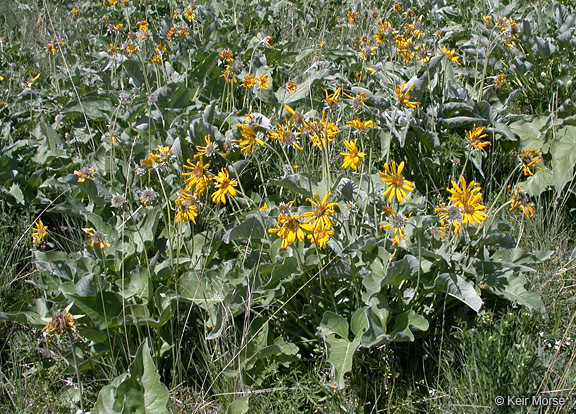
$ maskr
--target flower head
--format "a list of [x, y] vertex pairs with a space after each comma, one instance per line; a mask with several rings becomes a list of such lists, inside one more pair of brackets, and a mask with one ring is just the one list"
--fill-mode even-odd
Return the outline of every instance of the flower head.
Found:
[[303, 222], [307, 224], [312, 222], [311, 229], [315, 231], [320, 228], [328, 229], [334, 225], [334, 223], [330, 216], [335, 214], [334, 207], [338, 205], [338, 203], [327, 203], [330, 194], [329, 190], [321, 200], [317, 193], [313, 193], [314, 200], [307, 198], [306, 201], [310, 202], [315, 208], [313, 212], [306, 212], [300, 215], [301, 217], [307, 219]]
[[350, 168], [356, 172], [358, 167], [361, 163], [361, 158], [365, 158], [365, 154], [363, 152], [359, 152], [359, 150], [356, 144], [358, 140], [357, 138], [353, 141], [344, 140], [344, 144], [346, 148], [349, 152], [347, 153], [344, 152], [339, 154], [344, 157], [342, 167], [345, 169]]
[[460, 57], [459, 56], [455, 56], [455, 49], [448, 50], [445, 45], [439, 50], [445, 55], [448, 60], [457, 64], [457, 65], [461, 65], [461, 63], [459, 61]]
[[328, 228], [318, 227], [319, 228], [313, 229], [312, 233], [308, 234], [307, 237], [311, 243], [315, 244], [319, 249], [324, 249], [331, 236], [333, 236], [335, 232], [332, 228]]
[[196, 145], [195, 147], [198, 152], [198, 153], [193, 156], [193, 158], [203, 158], [204, 156], [209, 157], [213, 156], [217, 151], [217, 143], [211, 141], [211, 136], [212, 135], [208, 134], [204, 136], [205, 146]]
[[284, 249], [297, 240], [303, 242], [305, 239], [305, 235], [304, 230], [309, 231], [311, 230], [310, 226], [301, 222], [301, 217], [297, 215], [293, 216], [286, 214], [280, 213], [276, 223], [275, 223], [274, 227], [268, 230], [269, 233], [275, 234], [282, 239], [281, 248]]
[[140, 203], [145, 206], [148, 206], [152, 204], [155, 200], [157, 196], [157, 194], [152, 188], [146, 187], [141, 193], [140, 199]]
[[455, 235], [459, 234], [463, 227], [462, 222], [463, 216], [460, 208], [454, 205], [447, 206], [442, 203], [439, 207], [434, 210], [438, 215], [441, 222], [441, 228], [445, 228], [447, 222], [453, 227], [453, 231]]
[[397, 245], [401, 243], [400, 239], [406, 241], [405, 233], [404, 229], [405, 225], [403, 224], [409, 219], [400, 214], [401, 213], [396, 213], [390, 210], [389, 215], [390, 219], [389, 220], [389, 224], [385, 225], [380, 225], [380, 229], [388, 229], [386, 230], [393, 229], [394, 231], [394, 238], [393, 236], [392, 246]]
[[232, 141], [238, 143], [242, 149], [242, 154], [246, 157], [249, 152], [253, 154], [255, 145], [257, 143], [262, 146], [264, 143], [257, 135], [253, 127], [247, 124], [238, 124], [237, 126], [241, 128], [240, 134], [241, 132], [242, 139]]
[[508, 190], [511, 194], [510, 202], [511, 204], [510, 210], [519, 209], [529, 220], [533, 217], [535, 213], [533, 207], [530, 205], [528, 195], [522, 191], [523, 186], [519, 186], [514, 189], [513, 190], [509, 184]]
[[542, 163], [543, 159], [540, 155], [543, 151], [532, 147], [527, 150], [524, 150], [521, 158], [523, 171], [525, 176], [533, 176], [534, 174], [531, 168], [540, 170], [542, 169], [536, 165]]
[[44, 225], [42, 221], [39, 219], [34, 227], [32, 227], [33, 232], [31, 235], [34, 240], [36, 243], [40, 243], [43, 239], [45, 237], [49, 235], [49, 233], [47, 230], [48, 227]]
[[195, 187], [194, 193], [198, 194], [202, 194], [207, 189], [209, 184], [212, 179], [212, 176], [208, 170], [209, 164], [204, 164], [203, 157], [201, 157], [196, 164], [193, 164], [189, 158], [187, 160], [187, 165], [184, 163], [183, 168], [191, 172], [182, 172], [182, 176], [187, 177], [185, 181], [186, 187], [185, 191], [189, 191], [193, 187]]
[[345, 124], [348, 126], [350, 126], [358, 130], [364, 130], [376, 126], [377, 124], [370, 120], [364, 121], [363, 121], [358, 118], [356, 120], [350, 121]]
[[459, 208], [462, 216], [462, 223], [463, 225], [475, 223], [481, 225], [489, 216], [485, 213], [486, 207], [480, 203], [482, 203], [482, 196], [481, 189], [476, 182], [472, 181], [468, 184], [464, 178], [460, 176], [459, 185], [454, 181], [452, 181], [453, 188], [446, 189], [451, 195], [448, 199], [457, 207]]
[[257, 80], [254, 74], [248, 73], [247, 73], [244, 78], [242, 85], [245, 88], [251, 88], [255, 86], [257, 82]]
[[150, 151], [147, 159], [142, 160], [142, 163], [146, 165], [148, 169], [159, 168], [163, 166], [170, 158], [172, 154], [171, 147], [158, 145], [157, 148], [157, 152]]
[[105, 247], [109, 247], [112, 245], [105, 240], [105, 236], [102, 232], [97, 231], [93, 228], [85, 228], [81, 229], [90, 237], [89, 245], [92, 249], [96, 244], [101, 250]]
[[262, 89], [268, 89], [270, 85], [270, 76], [267, 74], [265, 74], [258, 77], [257, 78], [258, 82], [258, 86]]
[[330, 95], [326, 89], [322, 88], [324, 90], [325, 94], [325, 99], [326, 103], [329, 107], [333, 107], [335, 105], [339, 102], [339, 98], [342, 91], [342, 87], [338, 87], [334, 93], [331, 94]]
[[110, 204], [112, 208], [121, 208], [125, 205], [127, 201], [125, 197], [121, 194], [116, 194], [112, 196]]
[[89, 180], [94, 181], [92, 175], [95, 171], [95, 169], [86, 167], [84, 167], [77, 171], [73, 172], [77, 175], [77, 183], [82, 183], [86, 181], [84, 180]]
[[50, 321], [43, 329], [43, 331], [49, 334], [54, 334], [62, 335], [65, 331], [69, 331], [76, 334], [76, 328], [73, 315], [66, 311], [62, 311], [64, 312], [59, 312], [53, 315]]
[[315, 118], [310, 122], [306, 122], [305, 125], [306, 130], [310, 133], [311, 137], [310, 139], [314, 146], [321, 148], [326, 146], [328, 142], [333, 142], [333, 138], [340, 133], [340, 131], [337, 124], [330, 122], [326, 120], [326, 110], [324, 110], [321, 119], [319, 120]]
[[466, 138], [469, 140], [473, 148], [478, 149], [484, 151], [484, 147], [491, 145], [491, 142], [487, 141], [483, 141], [483, 138], [487, 138], [488, 134], [483, 134], [486, 127], [477, 128], [475, 123], [471, 131], [465, 131]]
[[220, 53], [220, 56], [222, 60], [228, 63], [231, 63], [234, 59], [234, 54], [231, 50], [226, 48], [227, 49], [223, 49]]
[[285, 121], [285, 127], [277, 123], [277, 128], [271, 131], [268, 131], [268, 135], [270, 139], [277, 140], [281, 142], [287, 146], [291, 145], [299, 150], [303, 151], [303, 147], [298, 143], [298, 136], [300, 135], [300, 131], [293, 127], [291, 119]]
[[234, 187], [238, 184], [236, 180], [230, 180], [228, 170], [222, 168], [218, 174], [214, 179], [218, 183], [214, 186], [217, 190], [212, 194], [211, 198], [213, 203], [217, 203], [226, 204], [226, 197], [235, 197], [237, 193]]
[[413, 182], [404, 179], [402, 174], [405, 164], [403, 161], [397, 166], [395, 161], [392, 161], [392, 169], [387, 163], [384, 165], [386, 172], [380, 173], [381, 181], [389, 185], [383, 194], [384, 197], [388, 197], [388, 201], [389, 203], [395, 196], [399, 204], [405, 200], [409, 200], [408, 192], [413, 192], [415, 186]]
[[411, 109], [416, 109], [420, 102], [411, 101], [413, 98], [410, 92], [414, 85], [415, 84], [411, 84], [405, 92], [404, 90], [406, 83], [404, 80], [401, 85], [396, 86], [396, 94], [399, 102], [405, 106]]
[[181, 194], [175, 201], [177, 209], [177, 213], [175, 218], [175, 222], [180, 222], [180, 221], [185, 223], [189, 221], [196, 223], [197, 211], [198, 208], [196, 202], [196, 198], [195, 194], [190, 194], [185, 190], [181, 190]]

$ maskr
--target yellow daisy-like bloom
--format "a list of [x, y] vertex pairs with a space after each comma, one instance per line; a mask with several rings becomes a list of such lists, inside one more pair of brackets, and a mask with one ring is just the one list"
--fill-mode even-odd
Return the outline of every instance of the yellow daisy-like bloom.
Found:
[[77, 183], [82, 183], [86, 181], [84, 180], [89, 180], [94, 181], [92, 175], [95, 171], [95, 169], [91, 168], [84, 167], [77, 171], [73, 172], [77, 175]]
[[403, 161], [397, 166], [395, 161], [392, 161], [392, 170], [387, 162], [384, 166], [386, 171], [385, 173], [380, 172], [381, 181], [389, 185], [383, 194], [384, 197], [388, 197], [388, 203], [395, 197], [400, 204], [405, 200], [409, 200], [408, 192], [414, 192], [415, 185], [412, 181], [405, 180], [402, 174], [405, 164]]
[[403, 91], [406, 84], [404, 80], [401, 85], [396, 86], [396, 94], [399, 101], [401, 103], [405, 106], [411, 109], [416, 109], [420, 102], [411, 101], [412, 97], [410, 92], [414, 85], [415, 84], [411, 84], [406, 91]]
[[268, 135], [270, 139], [277, 140], [281, 142], [286, 146], [291, 145], [298, 149], [302, 151], [303, 147], [298, 143], [298, 135], [300, 135], [300, 131], [292, 127], [292, 120], [285, 120], [286, 124], [286, 128], [279, 124], [277, 124], [277, 128], [272, 131], [268, 131]]
[[441, 222], [442, 229], [446, 228], [445, 227], [447, 222], [453, 227], [453, 231], [455, 235], [459, 234], [463, 227], [462, 222], [463, 216], [460, 208], [454, 205], [447, 206], [442, 203], [439, 207], [434, 210], [438, 215]]
[[391, 211], [390, 216], [390, 220], [389, 224], [385, 225], [381, 224], [379, 228], [387, 230], [394, 229], [394, 235], [392, 243], [392, 246], [396, 245], [400, 245], [401, 239], [406, 241], [405, 233], [404, 228], [404, 224], [408, 219], [401, 214]]
[[356, 144], [358, 140], [357, 138], [353, 141], [344, 140], [344, 144], [346, 148], [349, 152], [347, 153], [339, 153], [344, 157], [342, 167], [345, 169], [350, 168], [356, 172], [361, 163], [361, 159], [365, 157], [365, 155], [363, 152], [359, 152], [359, 150]]
[[191, 5], [190, 5], [186, 7], [183, 12], [184, 17], [190, 22], [196, 19], [196, 8]]
[[500, 74], [495, 77], [494, 85], [498, 88], [503, 90], [507, 90], [509, 89], [505, 86], [506, 84], [506, 75], [504, 74]]
[[328, 142], [333, 142], [333, 139], [340, 131], [337, 124], [330, 122], [326, 121], [326, 110], [324, 110], [322, 116], [321, 120], [315, 119], [309, 123], [306, 121], [305, 126], [306, 130], [311, 134], [311, 141], [313, 145], [320, 148], [326, 146]]
[[303, 222], [306, 224], [312, 222], [311, 227], [313, 231], [315, 231], [320, 228], [327, 230], [335, 224], [329, 216], [335, 214], [333, 207], [337, 206], [339, 203], [328, 203], [330, 192], [328, 191], [322, 199], [322, 201], [317, 193], [313, 193], [314, 200], [307, 198], [306, 201], [310, 202], [316, 209], [312, 212], [308, 212], [301, 214], [301, 217], [307, 219]]
[[334, 93], [330, 94], [328, 92], [326, 89], [322, 88], [324, 90], [325, 94], [325, 101], [327, 105], [331, 107], [339, 102], [339, 98], [342, 91], [342, 87], [339, 87]]
[[523, 186], [519, 186], [514, 189], [513, 190], [509, 184], [508, 189], [512, 196], [510, 199], [511, 206], [510, 211], [517, 209], [521, 210], [524, 215], [530, 220], [535, 214], [534, 210], [530, 204], [528, 197], [526, 193], [522, 191]]
[[486, 127], [477, 128], [475, 123], [471, 131], [465, 131], [466, 138], [469, 140], [473, 148], [485, 151], [484, 148], [492, 144], [488, 141], [483, 141], [483, 138], [487, 138], [488, 134], [483, 134]]
[[228, 171], [223, 167], [218, 174], [214, 179], [218, 184], [215, 185], [216, 191], [212, 194], [211, 198], [213, 203], [217, 203], [226, 204], [226, 197], [235, 197], [237, 193], [234, 187], [238, 184], [236, 180], [230, 180]]
[[92, 249], [96, 244], [101, 250], [105, 247], [110, 247], [111, 245], [105, 239], [105, 238], [104, 234], [98, 231], [97, 231], [93, 228], [85, 228], [81, 229], [89, 236], [90, 236], [90, 240], [89, 245]]
[[246, 88], [251, 88], [255, 86], [257, 82], [257, 80], [254, 74], [248, 73], [247, 73], [244, 78], [243, 83], [242, 81], [242, 86]]
[[203, 156], [210, 157], [217, 153], [217, 144], [211, 141], [211, 136], [212, 135], [209, 134], [205, 135], [204, 140], [206, 145], [205, 146], [201, 146], [197, 145], [195, 147], [198, 152], [198, 153], [193, 156], [193, 158], [200, 158], [205, 157]]
[[136, 44], [132, 43], [127, 43], [125, 47], [125, 53], [128, 55], [134, 54], [138, 52], [139, 50], [138, 46]]
[[45, 53], [48, 54], [56, 54], [57, 52], [57, 50], [53, 42], [51, 42], [47, 45]]
[[448, 50], [444, 45], [440, 50], [447, 58], [448, 60], [457, 64], [457, 65], [461, 65], [461, 63], [459, 61], [460, 57], [459, 56], [455, 56], [455, 49]]
[[401, 3], [398, 2], [393, 5], [393, 11], [396, 13], [400, 13], [402, 11], [402, 7]]
[[376, 126], [377, 124], [370, 120], [366, 121], [363, 121], [358, 118], [354, 120], [348, 122], [345, 124], [359, 130], [364, 130]]
[[188, 157], [187, 161], [188, 165], [184, 164], [183, 167], [185, 169], [190, 170], [190, 172], [182, 172], [182, 176], [188, 177], [185, 181], [186, 186], [185, 190], [186, 192], [190, 191], [194, 186], [195, 188], [194, 193], [199, 194], [203, 194], [208, 187], [209, 184], [212, 179], [212, 175], [208, 172], [209, 163], [205, 165], [202, 157], [194, 165]]
[[301, 217], [297, 215], [293, 216], [293, 217], [289, 215], [280, 213], [277, 221], [274, 227], [268, 230], [269, 233], [275, 234], [282, 239], [281, 248], [286, 249], [291, 244], [298, 240], [302, 242], [305, 240], [305, 235], [304, 230], [311, 231], [310, 226], [301, 222]]
[[357, 95], [353, 97], [343, 92], [343, 95], [351, 100], [350, 102], [351, 106], [355, 109], [361, 109], [364, 103], [370, 99], [362, 92]]
[[177, 214], [174, 221], [187, 223], [185, 222], [191, 221], [196, 225], [196, 218], [198, 215], [197, 210], [196, 197], [194, 194], [190, 194], [185, 190], [181, 190], [181, 194], [175, 201], [177, 209]]
[[265, 143], [260, 139], [258, 138], [255, 131], [253, 127], [246, 124], [237, 124], [237, 126], [241, 128], [242, 139], [232, 141], [238, 143], [242, 148], [242, 154], [246, 157], [249, 152], [253, 154], [255, 145], [257, 143], [262, 146]]
[[460, 176], [459, 185], [454, 181], [452, 181], [452, 188], [446, 190], [452, 195], [448, 199], [461, 210], [462, 217], [462, 224], [482, 224], [488, 216], [484, 211], [487, 210], [485, 206], [481, 204], [482, 200], [482, 196], [481, 189], [476, 182], [472, 181], [467, 184], [465, 178]]
[[264, 74], [264, 75], [258, 77], [258, 86], [262, 89], [268, 89], [270, 85], [270, 78], [268, 74]]
[[322, 228], [316, 228], [312, 233], [307, 235], [308, 238], [311, 243], [319, 247], [317, 248], [323, 249], [326, 247], [326, 243], [331, 239], [329, 238], [335, 234], [334, 230], [330, 228], [326, 229]]
[[523, 171], [525, 176], [533, 176], [534, 173], [531, 168], [540, 170], [542, 169], [536, 165], [542, 163], [544, 159], [540, 155], [543, 151], [532, 147], [523, 151], [521, 158]]
[[170, 147], [158, 145], [157, 148], [157, 153], [150, 151], [147, 159], [142, 160], [142, 164], [143, 163], [150, 169], [157, 168], [161, 166], [169, 159], [172, 154]]
[[234, 59], [234, 53], [229, 49], [223, 49], [220, 53], [220, 58], [221, 56], [222, 60], [228, 63], [231, 63]]
[[76, 327], [74, 321], [74, 317], [69, 313], [60, 312], [53, 315], [51, 320], [43, 329], [43, 331], [49, 334], [54, 334], [62, 335], [66, 331], [71, 331], [72, 333], [76, 333]]
[[237, 81], [235, 72], [230, 65], [226, 65], [225, 68], [224, 72], [218, 77], [223, 77], [226, 83], [236, 83]]
[[286, 85], [286, 90], [287, 88], [288, 92], [295, 92], [297, 89], [297, 85], [295, 81], [291, 80], [289, 80]]
[[34, 227], [32, 227], [33, 232], [31, 235], [34, 240], [36, 243], [40, 243], [45, 237], [49, 235], [49, 232], [47, 231], [48, 227], [44, 225], [42, 221], [38, 219], [38, 221]]
[[269, 208], [266, 202], [264, 202], [264, 203], [260, 209], [258, 210], [263, 211], [264, 211], [268, 212], [269, 210]]
[[482, 200], [482, 194], [478, 193], [470, 198], [469, 202], [468, 202], [461, 207], [463, 215], [462, 224], [471, 224], [471, 225], [475, 223], [481, 225], [489, 216], [483, 212], [487, 209], [484, 205], [480, 204]]
[[4, 79], [4, 77], [0, 75], [0, 81], [3, 81]]
[[451, 181], [453, 187], [446, 190], [452, 195], [447, 198], [457, 206], [461, 207], [468, 203], [478, 194], [480, 194], [481, 188], [477, 182], [473, 181], [467, 184], [465, 178], [461, 176], [459, 180], [459, 186], [455, 181]]

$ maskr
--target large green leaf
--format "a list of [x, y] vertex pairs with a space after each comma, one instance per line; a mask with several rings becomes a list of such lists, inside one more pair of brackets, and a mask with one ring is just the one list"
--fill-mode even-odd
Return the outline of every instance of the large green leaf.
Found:
[[117, 378], [109, 385], [102, 388], [92, 413], [97, 414], [119, 413], [126, 414], [164, 414], [168, 412], [167, 407], [169, 392], [166, 386], [161, 382], [152, 358], [148, 344], [144, 341], [138, 349], [134, 360], [129, 368], [129, 374], [123, 374]]
[[483, 302], [482, 300], [472, 285], [460, 276], [454, 273], [443, 273], [436, 278], [435, 285], [440, 291], [444, 292], [453, 297], [458, 299], [467, 305], [475, 311], [478, 312], [482, 306]]

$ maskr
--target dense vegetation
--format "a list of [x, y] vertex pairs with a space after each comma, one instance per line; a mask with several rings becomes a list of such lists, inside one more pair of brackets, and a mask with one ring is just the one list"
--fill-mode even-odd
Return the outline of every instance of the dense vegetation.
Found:
[[[576, 407], [573, 337], [576, 250], [574, 244], [576, 137], [576, 10], [568, 2], [386, 1], [365, 2], [124, 0], [16, 1], [0, 4], [0, 221], [4, 229], [0, 244], [5, 263], [0, 290], [0, 406], [3, 411], [121, 413], [212, 412], [509, 412], [513, 410], [567, 412]], [[498, 396], [567, 398], [561, 405], [522, 407], [499, 405]]]

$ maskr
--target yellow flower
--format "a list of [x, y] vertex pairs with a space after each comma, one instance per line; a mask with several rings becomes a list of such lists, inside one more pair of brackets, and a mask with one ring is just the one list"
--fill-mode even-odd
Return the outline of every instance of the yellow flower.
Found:
[[328, 142], [332, 142], [334, 137], [340, 132], [337, 124], [330, 122], [326, 121], [326, 110], [324, 110], [320, 121], [315, 118], [311, 123], [306, 122], [305, 127], [311, 135], [311, 141], [315, 147], [325, 147]]
[[455, 54], [455, 49], [448, 50], [445, 45], [440, 50], [447, 58], [450, 61], [455, 63], [459, 65], [461, 65], [461, 63], [459, 61], [460, 57], [458, 56], [454, 56]]
[[361, 109], [364, 103], [370, 99], [362, 92], [357, 95], [353, 97], [343, 92], [342, 94], [346, 97], [350, 99], [351, 101], [350, 103], [354, 109]]
[[0, 75], [0, 81], [3, 81], [4, 79], [4, 77]]
[[344, 143], [346, 149], [350, 152], [346, 153], [339, 153], [344, 157], [342, 167], [345, 169], [350, 168], [357, 172], [358, 166], [362, 163], [361, 158], [365, 158], [365, 154], [363, 152], [359, 152], [358, 148], [356, 144], [358, 140], [358, 139], [352, 141], [345, 140]]
[[389, 215], [390, 215], [390, 220], [389, 224], [385, 225], [380, 225], [380, 229], [387, 229], [385, 230], [394, 229], [394, 235], [392, 243], [392, 246], [396, 245], [400, 245], [401, 242], [400, 239], [406, 241], [404, 229], [404, 224], [407, 219], [401, 214], [391, 211]]
[[348, 11], [347, 14], [347, 16], [349, 23], [353, 23], [359, 16], [360, 13], [358, 11], [352, 12], [353, 11]]
[[486, 210], [486, 206], [479, 204], [482, 200], [482, 195], [483, 194], [479, 193], [473, 196], [472, 196], [468, 203], [464, 204], [462, 207], [462, 211], [463, 215], [462, 224], [472, 224], [476, 223], [480, 225], [489, 217], [484, 211]]
[[330, 192], [328, 191], [322, 199], [322, 201], [317, 193], [313, 193], [314, 200], [307, 198], [306, 201], [310, 202], [316, 209], [312, 212], [305, 212], [300, 216], [307, 219], [303, 222], [306, 224], [312, 222], [311, 229], [315, 231], [320, 228], [324, 229], [328, 229], [334, 225], [333, 221], [329, 216], [336, 213], [333, 208], [339, 204], [337, 203], [328, 203], [328, 199]]
[[500, 74], [495, 77], [494, 85], [498, 88], [503, 90], [507, 90], [509, 89], [505, 87], [506, 81], [506, 75], [504, 74]]
[[265, 212], [269, 211], [269, 208], [266, 202], [264, 202], [264, 203], [260, 209], [260, 211], [267, 211]]
[[453, 187], [446, 190], [452, 195], [447, 198], [456, 205], [460, 207], [468, 203], [481, 191], [481, 187], [479, 187], [477, 182], [473, 181], [467, 184], [465, 178], [461, 176], [459, 180], [459, 186], [455, 181], [451, 181]]
[[246, 124], [238, 124], [237, 126], [241, 128], [242, 139], [232, 141], [238, 143], [242, 148], [242, 152], [245, 157], [247, 156], [248, 152], [253, 153], [256, 142], [257, 143], [262, 146], [265, 143], [260, 139], [258, 138], [255, 131], [253, 127]]
[[49, 233], [47, 230], [48, 227], [44, 225], [42, 221], [38, 219], [38, 221], [35, 226], [36, 227], [32, 227], [33, 232], [31, 236], [33, 236], [32, 237], [36, 243], [40, 243], [43, 239], [45, 237], [49, 235]]
[[350, 126], [359, 130], [363, 130], [374, 127], [377, 124], [370, 120], [366, 121], [361, 121], [358, 117], [356, 120], [350, 121], [345, 124], [348, 126]]
[[73, 172], [77, 175], [78, 178], [76, 182], [81, 183], [85, 182], [85, 180], [89, 180], [94, 181], [92, 175], [95, 171], [95, 169], [91, 168], [84, 167], [77, 171]]
[[70, 12], [72, 14], [78, 14], [79, 12], [79, 8], [78, 10], [75, 6]]
[[192, 171], [190, 172], [182, 172], [182, 176], [189, 177], [185, 181], [186, 187], [185, 191], [189, 191], [192, 187], [196, 187], [194, 192], [197, 194], [203, 194], [206, 189], [207, 189], [212, 177], [208, 170], [209, 164], [204, 165], [203, 157], [200, 157], [199, 161], [194, 165], [188, 157], [187, 162], [188, 165], [183, 165], [183, 168]]
[[112, 55], [116, 55], [120, 48], [117, 43], [111, 44], [113, 43], [109, 43], [109, 48], [107, 51], [108, 53]]
[[525, 176], [532, 176], [535, 174], [531, 169], [532, 167], [536, 169], [541, 170], [536, 164], [542, 163], [543, 159], [539, 154], [541, 154], [543, 150], [538, 150], [532, 147], [527, 150], [524, 150], [521, 158], [523, 170]]
[[297, 240], [303, 242], [305, 239], [305, 235], [304, 230], [309, 231], [311, 230], [309, 225], [303, 224], [301, 221], [301, 217], [297, 215], [292, 217], [292, 216], [286, 214], [280, 213], [278, 219], [273, 228], [268, 230], [269, 233], [275, 234], [282, 239], [281, 249], [284, 249]]
[[397, 13], [400, 13], [398, 12], [402, 11], [402, 7], [401, 3], [397, 2], [399, 3], [395, 3], [393, 7], [393, 11]]
[[203, 156], [210, 157], [214, 155], [217, 151], [217, 144], [211, 141], [211, 136], [212, 135], [209, 134], [205, 135], [204, 140], [206, 145], [205, 146], [201, 146], [197, 145], [195, 147], [198, 152], [198, 153], [193, 156], [193, 158], [202, 158]]
[[57, 50], [52, 40], [47, 46], [46, 49], [46, 54], [56, 54], [57, 52]]
[[196, 198], [194, 194], [190, 194], [185, 190], [181, 190], [181, 194], [175, 201], [177, 209], [177, 214], [175, 218], [175, 222], [179, 222], [181, 221], [185, 223], [189, 221], [196, 223], [197, 211]]
[[131, 43], [127, 43], [125, 47], [125, 52], [128, 56], [129, 55], [133, 54], [139, 51], [139, 49], [137, 45], [133, 43], [129, 42]]
[[61, 335], [66, 331], [71, 331], [72, 333], [76, 333], [76, 327], [74, 323], [74, 317], [69, 312], [65, 311], [67, 313], [61, 312], [57, 313], [53, 315], [50, 321], [43, 329], [43, 331], [49, 334], [55, 333]]
[[235, 83], [237, 82], [235, 70], [234, 71], [230, 65], [226, 65], [225, 67], [225, 71], [218, 77], [223, 77], [226, 83]]
[[170, 157], [172, 153], [170, 147], [166, 146], [162, 146], [158, 145], [157, 148], [158, 153], [155, 153], [149, 150], [149, 154], [148, 159], [141, 160], [143, 164], [147, 165], [148, 169], [157, 168], [163, 165]]
[[287, 88], [288, 92], [295, 92], [297, 89], [297, 85], [295, 81], [291, 80], [289, 80], [286, 85], [286, 90]]
[[412, 38], [407, 38], [403, 35], [398, 35], [394, 37], [394, 38], [398, 52], [403, 59], [405, 64], [406, 64], [413, 60], [416, 53], [420, 47], [415, 45]]
[[512, 190], [509, 184], [508, 189], [512, 196], [510, 200], [511, 206], [510, 211], [519, 208], [525, 216], [529, 219], [533, 217], [535, 213], [533, 207], [529, 204], [529, 200], [527, 194], [520, 190], [524, 187], [520, 186]]
[[339, 98], [342, 91], [342, 87], [339, 87], [334, 93], [330, 94], [328, 92], [326, 89], [322, 88], [324, 90], [326, 98], [325, 99], [327, 105], [331, 107], [339, 102]]
[[184, 16], [189, 22], [196, 19], [196, 10], [194, 6], [190, 5], [184, 9], [183, 14]]
[[244, 78], [243, 83], [242, 81], [242, 86], [246, 88], [251, 88], [255, 86], [257, 82], [257, 80], [254, 74], [248, 73], [247, 73]]
[[482, 196], [481, 189], [476, 182], [472, 181], [467, 184], [465, 178], [460, 176], [459, 185], [454, 181], [452, 181], [452, 188], [446, 190], [452, 195], [448, 199], [457, 207], [459, 208], [462, 215], [462, 224], [482, 224], [488, 216], [484, 211], [487, 210], [485, 206], [481, 204], [482, 200]]
[[439, 207], [434, 210], [438, 215], [441, 222], [442, 229], [444, 229], [447, 221], [453, 226], [453, 231], [455, 235], [459, 234], [463, 227], [462, 222], [463, 216], [460, 208], [454, 205], [447, 206], [442, 203]]
[[477, 128], [475, 123], [471, 131], [465, 131], [466, 138], [470, 141], [472, 147], [484, 151], [484, 147], [491, 145], [491, 142], [487, 141], [482, 140], [489, 135], [483, 133], [486, 127]]
[[415, 109], [421, 103], [412, 101], [411, 102], [412, 96], [410, 92], [414, 85], [415, 84], [411, 84], [406, 91], [403, 91], [406, 84], [404, 80], [401, 85], [396, 86], [396, 94], [398, 99], [400, 103], [411, 109]]
[[291, 145], [300, 150], [303, 150], [303, 148], [298, 142], [298, 136], [301, 132], [296, 129], [293, 129], [291, 120], [286, 120], [286, 128], [279, 124], [277, 124], [277, 128], [271, 131], [268, 131], [268, 135], [270, 139], [278, 140], [285, 145]]
[[309, 241], [317, 246], [321, 249], [324, 249], [331, 236], [335, 233], [333, 229], [329, 228], [326, 229], [321, 227], [316, 229], [311, 233], [307, 235]]
[[218, 174], [214, 179], [218, 184], [215, 185], [216, 191], [212, 194], [211, 198], [213, 203], [219, 203], [226, 204], [226, 196], [235, 197], [237, 193], [234, 187], [238, 184], [236, 180], [230, 180], [228, 171], [223, 167]]
[[268, 74], [265, 74], [257, 78], [258, 80], [258, 86], [263, 89], [268, 89], [270, 84], [270, 78]]
[[381, 181], [389, 185], [383, 194], [384, 197], [388, 197], [388, 203], [395, 197], [399, 203], [402, 203], [404, 199], [409, 201], [409, 197], [406, 192], [413, 192], [415, 187], [414, 183], [404, 179], [402, 174], [405, 164], [403, 161], [397, 166], [395, 161], [392, 161], [392, 170], [387, 162], [384, 166], [386, 171], [385, 173], [380, 172]]
[[265, 37], [264, 41], [267, 47], [272, 48], [274, 48], [274, 40], [272, 36], [269, 36]]
[[92, 248], [94, 245], [98, 245], [99, 248], [102, 249], [105, 247], [110, 247], [111, 245], [105, 239], [105, 237], [103, 233], [97, 231], [93, 228], [84, 228], [82, 229], [90, 238], [89, 246]]
[[31, 88], [34, 83], [39, 79], [40, 75], [39, 73], [38, 75], [37, 75], [28, 82], [27, 82], [26, 86], [29, 88]]
[[220, 56], [224, 62], [229, 63], [231, 63], [234, 59], [234, 52], [233, 52], [229, 49], [222, 49], [220, 52]]

